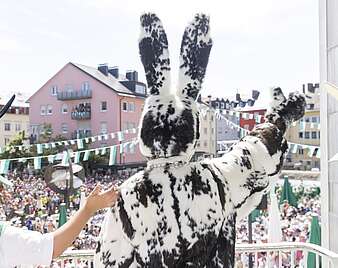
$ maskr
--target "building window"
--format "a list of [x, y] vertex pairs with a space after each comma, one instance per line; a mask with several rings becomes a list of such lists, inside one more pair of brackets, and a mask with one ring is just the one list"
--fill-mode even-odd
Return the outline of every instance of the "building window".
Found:
[[312, 123], [317, 123], [317, 117], [312, 117]]
[[67, 132], [68, 134], [68, 127], [67, 123], [62, 123], [61, 127], [62, 133], [66, 134]]
[[123, 102], [122, 105], [122, 111], [128, 111], [128, 103], [127, 102]]
[[63, 114], [67, 114], [68, 112], [68, 108], [67, 104], [63, 104], [61, 110], [61, 111]]
[[318, 131], [318, 139], [320, 139], [320, 131]]
[[310, 139], [310, 132], [306, 131], [305, 134], [305, 139]]
[[6, 146], [7, 145], [10, 143], [10, 139], [8, 138], [4, 138], [4, 142]]
[[314, 104], [308, 104], [308, 108], [307, 106], [308, 110], [314, 110]]
[[221, 109], [222, 109], [226, 108], [224, 107], [224, 103], [222, 101], [221, 105]]
[[317, 168], [320, 168], [320, 161], [315, 161], [314, 165], [316, 169]]
[[311, 131], [311, 138], [313, 139], [317, 139], [317, 132], [313, 131], [312, 133]]
[[5, 123], [4, 126], [4, 130], [6, 131], [10, 131], [11, 130], [11, 126], [10, 123]]
[[21, 124], [20, 123], [16, 123], [15, 126], [15, 131], [21, 131]]
[[305, 117], [305, 122], [308, 123], [310, 122], [310, 118], [309, 117]]
[[300, 148], [298, 150], [298, 154], [303, 155], [304, 153], [304, 149]]
[[55, 85], [53, 85], [50, 90], [51, 90], [51, 94], [52, 96], [56, 96], [58, 91], [57, 86]]
[[52, 105], [47, 105], [47, 115], [52, 115]]
[[107, 101], [102, 101], [101, 104], [101, 112], [106, 112], [107, 110]]
[[145, 94], [146, 93], [145, 90], [145, 86], [144, 85], [140, 85], [136, 84], [135, 88], [135, 92], [141, 94]]
[[135, 110], [135, 106], [134, 102], [129, 102], [128, 105], [128, 109], [130, 112], [134, 112]]
[[107, 134], [108, 133], [107, 128], [107, 122], [100, 122], [100, 129], [101, 127], [100, 133], [103, 134]]
[[219, 102], [215, 102], [215, 105], [218, 110], [219, 107]]
[[303, 132], [299, 132], [299, 138], [302, 139], [303, 139], [304, 135], [303, 137]]
[[83, 82], [81, 86], [81, 89], [84, 91], [88, 91], [90, 89], [90, 85], [88, 81], [84, 82]]
[[40, 115], [46, 115], [46, 106], [45, 105], [41, 105], [40, 108]]

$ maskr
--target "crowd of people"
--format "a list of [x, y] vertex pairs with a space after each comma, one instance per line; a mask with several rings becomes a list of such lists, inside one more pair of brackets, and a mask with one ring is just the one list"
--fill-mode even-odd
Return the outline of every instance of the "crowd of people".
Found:
[[[63, 195], [56, 193], [47, 186], [42, 176], [34, 175], [24, 172], [8, 174], [8, 178], [13, 182], [13, 186], [11, 190], [2, 189], [0, 192], [0, 221], [8, 221], [15, 226], [46, 233], [53, 231], [58, 227], [58, 216], [60, 204], [65, 201]], [[320, 216], [320, 207], [319, 194], [315, 194], [317, 186], [311, 184], [306, 186], [300, 185], [293, 188], [298, 198], [298, 207], [294, 207], [285, 202], [280, 206], [282, 232], [284, 241], [295, 241], [306, 242], [309, 238], [311, 219], [314, 214]], [[119, 184], [132, 174], [126, 174], [114, 175], [109, 172], [94, 172], [92, 176], [85, 177], [84, 186], [80, 188], [78, 192], [70, 197], [69, 204], [68, 215], [70, 216], [78, 209], [81, 204], [81, 196], [89, 194], [97, 183], [99, 182], [108, 188], [112, 184]], [[92, 250], [96, 248], [96, 238], [100, 231], [100, 227], [105, 213], [101, 211], [94, 216], [87, 224], [79, 236], [74, 242], [72, 246], [73, 250], [86, 249]], [[264, 243], [268, 242], [268, 234], [267, 230], [269, 219], [267, 211], [262, 211], [259, 216], [254, 219], [253, 224], [253, 239], [254, 243]], [[247, 219], [244, 219], [237, 223], [237, 243], [249, 243]], [[257, 267], [265, 267], [266, 263], [270, 260], [276, 261], [276, 258], [269, 257], [267, 254], [259, 254], [256, 261]], [[247, 267], [248, 261], [248, 254], [236, 254], [236, 262], [238, 267]], [[290, 262], [290, 254], [283, 254], [281, 259], [283, 263], [283, 267], [287, 267]], [[304, 256], [301, 252], [297, 252], [295, 258], [297, 264], [301, 265]], [[277, 186], [277, 196], [281, 191], [281, 186]], [[72, 267], [71, 262], [68, 267]]]
[[[312, 217], [317, 215], [320, 220], [320, 197], [317, 183], [309, 183], [306, 185], [301, 184], [293, 187], [293, 191], [298, 198], [298, 206], [296, 207], [292, 206], [286, 201], [280, 205], [280, 218], [282, 233], [282, 241], [293, 242], [309, 242]], [[253, 219], [252, 228], [252, 239], [253, 243], [270, 243], [268, 235], [269, 218], [268, 211], [261, 211], [260, 215]], [[270, 267], [278, 267], [278, 254], [273, 255], [269, 255], [265, 253], [259, 253], [254, 260], [257, 268]], [[236, 243], [249, 243], [248, 226], [248, 220], [243, 218], [237, 225], [237, 239]], [[237, 267], [248, 267], [249, 258], [248, 254], [237, 254], [236, 257]], [[305, 267], [304, 263], [306, 259], [302, 251], [296, 251], [293, 257], [297, 266], [295, 267]], [[279, 256], [283, 267], [290, 267], [291, 259], [291, 254], [288, 252], [284, 252]], [[279, 197], [282, 190], [281, 185], [276, 187], [277, 197]]]

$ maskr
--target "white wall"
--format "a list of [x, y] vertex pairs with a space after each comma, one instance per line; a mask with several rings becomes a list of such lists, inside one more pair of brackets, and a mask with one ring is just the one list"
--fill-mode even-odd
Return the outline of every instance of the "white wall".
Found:
[[320, 54], [320, 68], [321, 90], [321, 175], [322, 197], [322, 245], [327, 248], [333, 251], [338, 252], [338, 186], [338, 162], [328, 163], [329, 159], [338, 152], [338, 141], [337, 137], [338, 129], [338, 100], [327, 92], [326, 88], [322, 86], [327, 82], [338, 86], [338, 0], [319, 0]]

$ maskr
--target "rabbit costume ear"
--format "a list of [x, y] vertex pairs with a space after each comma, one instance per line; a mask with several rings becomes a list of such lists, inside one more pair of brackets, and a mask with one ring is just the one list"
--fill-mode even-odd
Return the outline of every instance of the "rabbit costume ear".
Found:
[[210, 36], [209, 17], [204, 14], [196, 14], [192, 22], [186, 27], [181, 44], [180, 57], [180, 62], [178, 94], [184, 97], [188, 97], [194, 100], [196, 99], [200, 90], [205, 74], [212, 45], [212, 40]]
[[139, 50], [142, 63], [144, 67], [150, 95], [156, 95], [168, 93], [170, 89], [170, 63], [167, 37], [160, 20], [155, 14], [148, 13], [141, 16], [140, 20], [141, 22], [141, 31], [139, 43]]

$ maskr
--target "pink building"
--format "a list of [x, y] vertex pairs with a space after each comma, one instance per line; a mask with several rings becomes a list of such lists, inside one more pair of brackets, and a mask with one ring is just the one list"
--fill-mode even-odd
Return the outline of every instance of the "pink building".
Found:
[[[127, 129], [137, 128], [138, 126], [146, 95], [146, 87], [144, 83], [138, 81], [138, 75], [136, 71], [127, 71], [125, 77], [119, 74], [119, 69], [116, 67], [110, 69], [106, 63], [95, 68], [69, 62], [51, 78], [38, 90], [29, 98], [30, 108], [30, 116], [31, 134], [36, 137], [38, 136], [44, 123], [50, 123], [55, 134], [60, 134], [70, 139], [80, 138], [119, 131]], [[130, 150], [118, 156], [117, 163], [120, 164], [143, 162], [144, 160], [136, 145], [135, 151]], [[108, 141], [97, 142], [96, 146], [104, 146], [118, 143], [118, 141], [109, 139]], [[136, 134], [126, 134], [125, 141], [136, 136]]]

